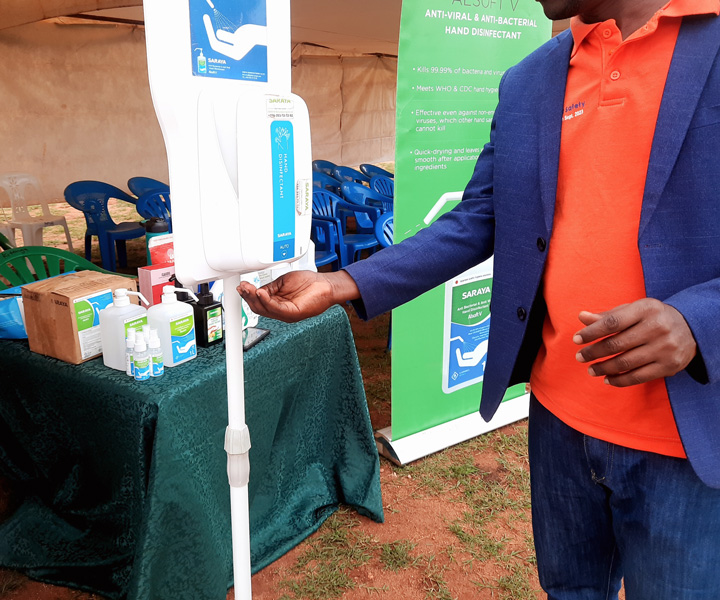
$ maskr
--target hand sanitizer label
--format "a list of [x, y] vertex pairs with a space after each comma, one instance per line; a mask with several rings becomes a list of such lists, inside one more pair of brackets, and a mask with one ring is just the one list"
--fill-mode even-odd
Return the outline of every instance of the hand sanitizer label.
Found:
[[194, 325], [194, 317], [191, 315], [170, 321], [170, 336], [172, 349], [173, 361], [176, 364], [194, 357], [197, 354]]
[[295, 208], [296, 200], [294, 163], [295, 165], [293, 124], [288, 120], [271, 121], [270, 128], [272, 158], [273, 198], [273, 261], [284, 261], [293, 258], [295, 253]]
[[490, 321], [490, 304], [492, 289], [492, 271], [476, 267], [446, 283], [443, 367], [443, 392], [449, 393], [478, 382], [482, 381], [486, 362]]
[[267, 11], [266, 0], [189, 0], [192, 55], [192, 73], [196, 76], [249, 81], [268, 82], [267, 37]]
[[112, 291], [108, 289], [84, 297], [75, 299], [73, 303], [74, 313], [82, 359], [84, 360], [90, 357], [98, 355], [102, 352], [101, 336], [99, 322], [99, 312], [113, 303]]

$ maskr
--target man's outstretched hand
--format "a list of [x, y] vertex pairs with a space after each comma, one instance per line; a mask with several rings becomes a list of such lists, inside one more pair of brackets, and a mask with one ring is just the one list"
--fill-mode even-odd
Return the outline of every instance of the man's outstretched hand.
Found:
[[579, 362], [592, 364], [589, 368], [590, 375], [604, 378], [606, 383], [619, 387], [626, 387], [673, 375], [687, 367], [697, 352], [697, 346], [692, 333], [682, 314], [673, 307], [655, 299], [645, 298], [599, 314], [583, 311], [579, 315], [579, 320], [586, 326], [576, 333], [572, 341], [579, 345], [589, 344], [577, 352], [576, 358]]
[[328, 273], [317, 273], [310, 271], [291, 271], [259, 289], [247, 282], [241, 282], [237, 290], [253, 311], [260, 315], [287, 322], [296, 322], [323, 312], [335, 304], [357, 299], [361, 296], [352, 276], [343, 271]]

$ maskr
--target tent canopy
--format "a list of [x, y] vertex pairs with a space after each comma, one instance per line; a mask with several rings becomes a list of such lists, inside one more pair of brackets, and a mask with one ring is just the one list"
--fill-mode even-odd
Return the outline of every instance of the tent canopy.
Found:
[[[306, 43], [328, 47], [343, 52], [388, 54], [397, 55], [398, 35], [401, 5], [401, 0], [365, 0], [361, 2], [344, 1], [340, 3], [330, 0], [291, 0], [293, 44]], [[142, 22], [143, 18], [142, 11], [142, 0], [0, 0], [0, 30], [55, 17], [62, 17], [84, 13], [112, 18], [115, 17]]]
[[[80, 179], [99, 179], [124, 189], [129, 176], [146, 175], [167, 181], [167, 162], [164, 145], [151, 100], [147, 77], [142, 0], [0, 0], [0, 95], [4, 100], [4, 113], [0, 123], [0, 145], [11, 150], [0, 155], [0, 172], [26, 171], [39, 177], [47, 194], [59, 200], [66, 185]], [[325, 158], [344, 165], [394, 160], [394, 125], [398, 35], [401, 0], [367, 0], [360, 2], [321, 0], [291, 0], [293, 54], [293, 91], [304, 98], [310, 110], [314, 158]], [[8, 203], [0, 192], [0, 206]]]

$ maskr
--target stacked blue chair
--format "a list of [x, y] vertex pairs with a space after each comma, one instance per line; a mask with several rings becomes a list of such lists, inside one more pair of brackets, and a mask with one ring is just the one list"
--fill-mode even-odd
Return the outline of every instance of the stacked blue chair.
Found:
[[345, 245], [338, 238], [338, 231], [336, 225], [333, 221], [320, 218], [313, 218], [311, 226], [311, 238], [315, 246], [315, 264], [317, 268], [331, 263], [333, 272], [338, 270], [347, 263], [347, 257]]
[[372, 179], [373, 176], [380, 175], [388, 177], [392, 179], [394, 178], [394, 174], [376, 165], [366, 163], [359, 165], [360, 171]]
[[383, 212], [393, 212], [394, 204], [393, 199], [387, 197], [363, 185], [352, 182], [345, 182], [341, 185], [342, 195], [345, 200], [354, 204], [359, 204], [372, 207]]
[[66, 186], [64, 193], [65, 199], [71, 206], [84, 213], [87, 228], [85, 234], [85, 258], [90, 261], [91, 255], [92, 237], [97, 235], [99, 244], [102, 264], [105, 269], [111, 271], [116, 271], [116, 248], [117, 250], [117, 262], [123, 267], [127, 266], [126, 240], [141, 237], [145, 235], [144, 227], [138, 222], [131, 222], [115, 223], [108, 212], [108, 201], [113, 198], [135, 205], [136, 199], [118, 188], [109, 184], [98, 181], [79, 181]]
[[353, 168], [345, 166], [337, 166], [333, 172], [333, 177], [341, 182], [348, 181], [353, 181], [357, 183], [369, 185], [371, 178]]
[[343, 199], [350, 204], [362, 206], [372, 209], [376, 214], [367, 214], [359, 213], [355, 215], [356, 221], [356, 230], [360, 233], [370, 233], [374, 231], [374, 223], [382, 212], [382, 207], [378, 201], [376, 204], [372, 198], [368, 198], [368, 193], [380, 197], [380, 195], [374, 192], [367, 187], [355, 182], [349, 181], [341, 183], [341, 191]]
[[382, 215], [376, 222], [374, 231], [379, 244], [382, 249], [390, 246], [393, 244], [394, 232], [394, 214], [389, 212]]
[[326, 190], [339, 195], [341, 194], [340, 187], [340, 181], [325, 173], [320, 171], [313, 171], [313, 186], [317, 188]]
[[371, 178], [370, 184], [370, 188], [383, 195], [394, 200], [394, 180], [388, 177], [381, 175], [376, 175]]
[[347, 233], [347, 218], [364, 212], [371, 218], [377, 219], [379, 215], [378, 211], [370, 207], [349, 204], [337, 195], [321, 190], [314, 190], [313, 195], [313, 217], [332, 222], [337, 233], [338, 246], [346, 252], [345, 263], [341, 255], [341, 268], [357, 260], [362, 250], [369, 250], [371, 254], [379, 245], [374, 233]]
[[318, 159], [312, 161], [312, 167], [313, 171], [325, 173], [326, 175], [333, 176], [333, 172], [337, 165], [331, 161]]
[[169, 194], [170, 190], [169, 185], [161, 181], [148, 177], [137, 176], [139, 177], [133, 177], [128, 180], [128, 189], [134, 194], [139, 197], [144, 194], [150, 192], [159, 192]]
[[137, 212], [145, 219], [149, 219], [155, 217], [160, 218], [166, 221], [168, 225], [168, 232], [172, 234], [172, 223], [171, 202], [169, 193], [157, 191], [150, 191], [140, 195], [136, 204]]
[[[382, 215], [375, 224], [375, 234], [381, 248], [385, 248], [393, 244], [394, 234], [394, 217], [393, 213], [389, 212]], [[388, 332], [387, 348], [390, 350], [392, 341], [392, 326], [390, 321]]]

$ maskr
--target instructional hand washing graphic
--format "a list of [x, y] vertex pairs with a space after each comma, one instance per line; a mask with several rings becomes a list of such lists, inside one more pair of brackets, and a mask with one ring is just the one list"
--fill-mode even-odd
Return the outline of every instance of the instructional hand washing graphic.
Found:
[[193, 75], [207, 77], [266, 82], [268, 77], [267, 42], [267, 17], [266, 0], [190, 0], [190, 19]]
[[486, 361], [490, 320], [490, 304], [492, 289], [492, 262], [489, 261], [469, 270], [445, 284], [445, 314], [443, 360], [443, 392], [450, 393], [483, 380]]

